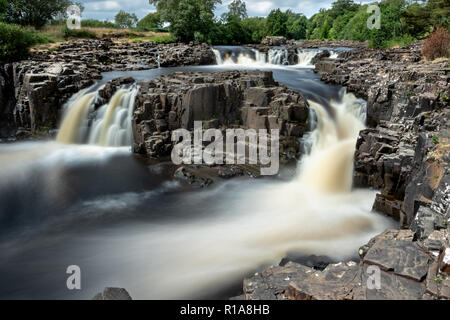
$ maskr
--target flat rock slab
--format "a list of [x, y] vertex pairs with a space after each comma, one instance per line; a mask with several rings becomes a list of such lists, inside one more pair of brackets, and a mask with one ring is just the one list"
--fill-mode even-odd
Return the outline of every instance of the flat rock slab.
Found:
[[294, 280], [290, 282], [287, 294], [288, 299], [297, 300], [336, 300], [353, 299], [353, 291], [360, 286], [360, 270], [358, 264], [351, 262], [346, 263], [331, 264], [322, 271], [316, 271], [303, 280], [297, 281]]
[[421, 281], [426, 276], [428, 268], [428, 264], [430, 257], [412, 241], [398, 240], [380, 239], [368, 251], [364, 258], [364, 264], [371, 264], [376, 265], [385, 271], [393, 271], [394, 274], [403, 276], [417, 281]]
[[[389, 272], [381, 271], [380, 274], [380, 285], [379, 289], [369, 289], [366, 285], [364, 289], [365, 293], [365, 299], [370, 300], [413, 300], [422, 299], [422, 298], [426, 291], [424, 283], [418, 282]], [[369, 281], [367, 273], [362, 273], [362, 283], [366, 284]]]
[[276, 266], [270, 267], [261, 273], [257, 273], [252, 277], [244, 280], [243, 288], [245, 300], [281, 300], [286, 299], [286, 291], [291, 281], [300, 282], [309, 276], [314, 273], [314, 269], [293, 262], [289, 262], [284, 266]]

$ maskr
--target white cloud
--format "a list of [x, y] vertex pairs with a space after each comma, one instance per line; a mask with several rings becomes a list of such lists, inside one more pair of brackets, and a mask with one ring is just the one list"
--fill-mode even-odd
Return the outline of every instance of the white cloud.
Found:
[[256, 3], [252, 4], [251, 8], [250, 7], [247, 9], [251, 9], [252, 12], [254, 12], [258, 15], [267, 15], [268, 11], [269, 12], [275, 7], [273, 2], [267, 1], [256, 1]]
[[[155, 10], [154, 6], [150, 5], [148, 0], [110, 0], [106, 1], [90, 0], [78, 0], [84, 3], [86, 8], [83, 17], [95, 19], [113, 19], [115, 15], [119, 10], [123, 10], [134, 13], [140, 18]], [[249, 16], [267, 16], [272, 9], [280, 8], [284, 11], [290, 9], [295, 12], [304, 14], [308, 17], [318, 12], [320, 8], [330, 8], [332, 3], [336, 0], [245, 0]], [[219, 16], [228, 10], [228, 5], [233, 0], [223, 0], [221, 5], [217, 5], [216, 15]], [[361, 1], [366, 3], [367, 0]]]
[[107, 11], [112, 10], [116, 10], [114, 9], [120, 10], [121, 6], [121, 4], [117, 1], [95, 1], [97, 2], [86, 3], [85, 8], [86, 6], [86, 10], [93, 11], [101, 11], [103, 10]]

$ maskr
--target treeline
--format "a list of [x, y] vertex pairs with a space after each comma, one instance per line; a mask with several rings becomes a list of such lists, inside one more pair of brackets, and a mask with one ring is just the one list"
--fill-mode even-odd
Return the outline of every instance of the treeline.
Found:
[[450, 0], [409, 1], [405, 0], [386, 0], [372, 3], [378, 5], [381, 15], [381, 29], [369, 29], [366, 22], [374, 12], [367, 12], [368, 5], [360, 5], [351, 0], [336, 0], [328, 10], [322, 9], [309, 19], [300, 13], [295, 13], [290, 10], [284, 12], [279, 9], [272, 10], [267, 18], [255, 17], [248, 17], [245, 2], [241, 0], [235, 0], [229, 6], [228, 11], [219, 18], [214, 17], [213, 11], [220, 0], [148, 0], [158, 8], [159, 19], [170, 23], [169, 30], [181, 41], [206, 42], [212, 44], [231, 44], [258, 43], [266, 36], [283, 36], [289, 39], [304, 40], [344, 40], [369, 41], [372, 47], [387, 47], [395, 44], [403, 45], [428, 35], [434, 27], [440, 25], [449, 28], [450, 12]]

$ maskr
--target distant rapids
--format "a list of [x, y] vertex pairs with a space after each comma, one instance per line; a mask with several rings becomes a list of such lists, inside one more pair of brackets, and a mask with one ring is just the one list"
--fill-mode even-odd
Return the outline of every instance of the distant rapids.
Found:
[[[213, 48], [216, 59], [217, 65], [244, 65], [251, 66], [255, 65], [266, 66], [281, 66], [294, 65], [302, 67], [314, 67], [312, 60], [317, 54], [327, 49], [330, 51], [330, 58], [336, 58], [339, 52], [336, 50], [331, 50], [327, 48], [309, 49], [305, 49], [299, 48], [295, 50], [289, 50], [284, 47], [273, 47], [266, 52], [262, 52], [254, 48], [233, 46], [217, 46]], [[292, 55], [296, 55], [293, 59]]]

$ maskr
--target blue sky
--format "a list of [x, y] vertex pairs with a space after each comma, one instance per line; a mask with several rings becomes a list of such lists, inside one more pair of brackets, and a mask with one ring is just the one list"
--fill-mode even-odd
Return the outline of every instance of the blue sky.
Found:
[[[130, 12], [134, 12], [140, 19], [149, 13], [156, 11], [154, 7], [150, 5], [148, 0], [77, 0], [85, 4], [85, 10], [83, 18], [88, 19], [113, 20], [116, 13], [121, 9]], [[329, 8], [334, 0], [245, 0], [249, 16], [267, 16], [270, 11], [275, 8], [281, 8], [283, 11], [287, 9], [302, 13], [309, 17], [315, 13], [321, 8]], [[217, 6], [216, 15], [219, 15], [227, 11], [227, 6], [233, 0], [222, 0], [222, 5]]]

